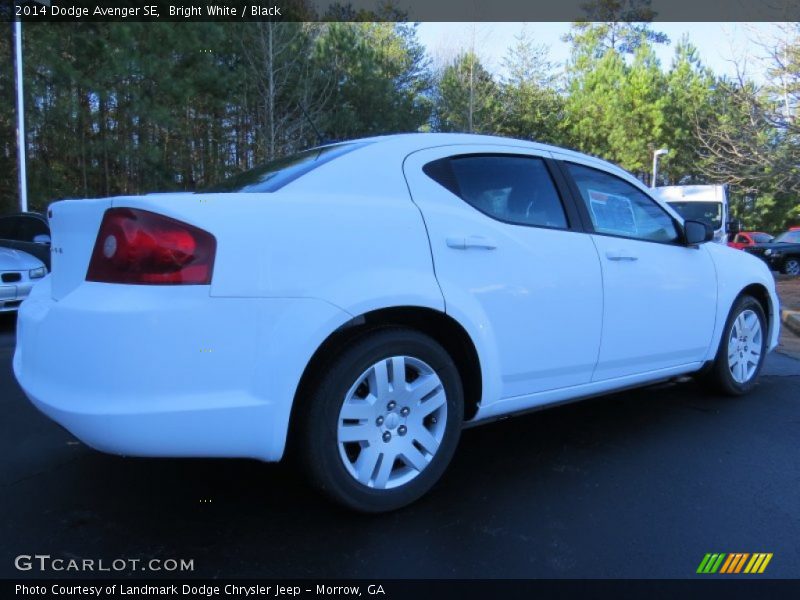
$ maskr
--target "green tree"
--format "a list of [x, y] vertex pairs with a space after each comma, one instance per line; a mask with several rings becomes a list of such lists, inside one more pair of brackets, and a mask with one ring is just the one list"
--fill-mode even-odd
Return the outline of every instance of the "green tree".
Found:
[[328, 95], [328, 78], [309, 60], [294, 60], [299, 56], [311, 56], [323, 26], [315, 23], [277, 22], [266, 21], [246, 24], [241, 34], [242, 50], [247, 70], [247, 88], [243, 97], [251, 100], [248, 109], [255, 118], [255, 123], [252, 150], [260, 158], [270, 160], [278, 156], [296, 151], [305, 146], [319, 142], [310, 124], [320, 120]]
[[588, 57], [600, 58], [608, 51], [624, 54], [634, 54], [642, 44], [661, 44], [670, 43], [667, 34], [653, 30], [649, 23], [657, 15], [651, 8], [651, 0], [590, 0], [581, 5], [586, 13], [586, 20], [573, 23], [571, 31], [562, 38]]
[[608, 51], [599, 59], [594, 60], [592, 68], [572, 74], [568, 98], [566, 102], [564, 125], [568, 138], [574, 146], [585, 152], [606, 158], [643, 177], [648, 171], [652, 152], [663, 140], [665, 106], [667, 102], [665, 81], [655, 54], [649, 45], [641, 45], [629, 66], [617, 52]]
[[749, 80], [719, 79], [710, 100], [709, 118], [697, 124], [701, 170], [710, 179], [729, 184], [734, 200], [735, 214], [750, 227], [757, 227], [770, 231], [779, 231], [790, 225], [796, 225], [800, 220], [800, 131], [797, 121], [798, 97], [800, 90], [800, 24], [785, 24], [783, 37], [768, 47], [770, 58], [770, 78], [766, 85], [758, 86]]
[[664, 177], [659, 183], [679, 184], [706, 183], [707, 179], [699, 167], [697, 128], [705, 125], [711, 117], [711, 100], [716, 83], [713, 73], [703, 65], [698, 56], [696, 48], [685, 38], [676, 45], [675, 55], [670, 69], [666, 75], [666, 94], [667, 100], [664, 107], [664, 120], [663, 135], [659, 143], [670, 149], [670, 154], [661, 159], [659, 174]]
[[[25, 23], [26, 120], [28, 131], [30, 205], [41, 210], [53, 199], [178, 190], [192, 190], [268, 160], [320, 142], [315, 127], [327, 138], [345, 138], [418, 129], [429, 121], [431, 76], [425, 52], [417, 40], [415, 25], [389, 22], [323, 23], [304, 0], [292, 0], [291, 9], [305, 16], [305, 22], [223, 23]], [[0, 167], [13, 175], [15, 159], [13, 100], [0, 105]], [[0, 185], [0, 200], [5, 208], [17, 204], [15, 178], [7, 176]], [[13, 98], [13, 79], [10, 67], [0, 71], [0, 96]], [[0, 52], [10, 52], [9, 38], [0, 39]]]
[[516, 37], [515, 44], [511, 46], [504, 60], [507, 75], [500, 85], [500, 101], [502, 108], [501, 118], [497, 128], [499, 132], [508, 136], [550, 143], [557, 143], [561, 142], [559, 124], [563, 116], [563, 99], [557, 88], [557, 78], [554, 65], [548, 60], [548, 48], [540, 44], [536, 44], [528, 32], [524, 30]]
[[769, 77], [765, 92], [775, 99], [776, 104], [773, 118], [776, 126], [787, 131], [792, 134], [796, 134], [798, 129], [797, 115], [800, 104], [800, 23], [781, 23], [781, 35], [768, 50], [770, 64], [767, 73]]
[[648, 173], [651, 162], [652, 152], [664, 143], [665, 135], [665, 111], [668, 103], [665, 78], [653, 48], [645, 43], [637, 49], [632, 63], [627, 69], [627, 75], [621, 84], [621, 93], [617, 107], [620, 112], [610, 135], [614, 150], [615, 160], [629, 170], [641, 174]]
[[319, 39], [315, 51], [315, 61], [320, 72], [328, 75], [330, 83], [330, 99], [320, 123], [325, 135], [334, 139], [345, 139], [366, 135], [373, 135], [404, 131], [416, 131], [428, 121], [431, 107], [426, 94], [432, 84], [424, 48], [416, 39], [416, 25], [385, 23], [329, 23]]
[[26, 114], [32, 158], [29, 181], [32, 206], [41, 208], [52, 199], [192, 188], [221, 175], [229, 158], [231, 96], [238, 96], [241, 73], [236, 73], [231, 39], [222, 23], [168, 24], [115, 23], [45, 24], [26, 23]]
[[700, 167], [709, 180], [730, 185], [734, 199], [734, 214], [749, 227], [756, 227], [770, 231], [778, 231], [793, 223], [800, 215], [797, 198], [800, 191], [800, 159], [796, 137], [791, 132], [775, 126], [775, 113], [780, 110], [780, 101], [766, 94], [751, 82], [741, 82], [724, 79], [719, 82], [712, 100], [712, 118], [699, 128], [700, 156]]
[[647, 1], [631, 0], [596, 0], [585, 5], [590, 20], [598, 21], [574, 23], [567, 39], [571, 44], [571, 57], [567, 67], [567, 97], [562, 127], [567, 144], [615, 162], [646, 180], [653, 151], [662, 145], [666, 136], [665, 117], [667, 84], [652, 45], [669, 41], [664, 34], [653, 30], [647, 22], [654, 15]]
[[495, 133], [495, 129], [500, 117], [500, 93], [498, 84], [481, 63], [477, 55], [471, 51], [461, 53], [449, 64], [444, 67], [438, 77], [436, 96], [435, 128], [440, 131], [451, 132], [484, 133]]

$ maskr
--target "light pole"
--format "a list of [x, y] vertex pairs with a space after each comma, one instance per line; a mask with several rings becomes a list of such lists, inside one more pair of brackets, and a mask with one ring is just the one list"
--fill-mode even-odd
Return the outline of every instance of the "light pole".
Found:
[[27, 195], [26, 152], [27, 149], [24, 125], [24, 107], [23, 84], [22, 51], [22, 32], [21, 21], [17, 20], [14, 24], [15, 42], [15, 62], [17, 95], [16, 99], [17, 109], [17, 120], [18, 124], [17, 131], [18, 163], [20, 206], [21, 212], [27, 212], [28, 208]]
[[663, 148], [655, 151], [653, 155], [653, 162], [652, 173], [651, 188], [655, 188], [656, 186], [657, 169], [658, 159], [659, 156], [666, 155], [669, 153], [669, 149]]

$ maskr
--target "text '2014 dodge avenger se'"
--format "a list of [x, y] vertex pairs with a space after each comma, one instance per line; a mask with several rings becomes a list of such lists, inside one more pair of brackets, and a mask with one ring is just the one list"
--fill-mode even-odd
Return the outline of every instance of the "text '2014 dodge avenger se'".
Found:
[[94, 448], [123, 455], [245, 457], [277, 462], [290, 448], [318, 488], [348, 507], [373, 512], [395, 509], [419, 498], [440, 478], [455, 450], [462, 426], [579, 398], [696, 373], [725, 394], [743, 394], [753, 387], [766, 354], [777, 345], [779, 322], [774, 280], [762, 260], [709, 241], [713, 233], [704, 223], [683, 220], [630, 174], [600, 159], [536, 143], [464, 134], [404, 134], [326, 145], [270, 163], [203, 192], [55, 202], [51, 207], [53, 269], [20, 308], [14, 373], [36, 407]]

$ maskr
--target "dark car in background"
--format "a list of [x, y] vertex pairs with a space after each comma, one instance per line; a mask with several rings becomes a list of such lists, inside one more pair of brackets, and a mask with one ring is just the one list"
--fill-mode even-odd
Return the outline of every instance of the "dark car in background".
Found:
[[766, 262], [772, 270], [791, 275], [800, 275], [800, 230], [794, 229], [781, 234], [770, 243], [755, 244], [744, 248], [745, 251], [757, 256]]
[[0, 216], [0, 247], [4, 247], [22, 251], [34, 256], [43, 262], [49, 272], [50, 268], [50, 253], [51, 235], [48, 220], [44, 214], [32, 212], [23, 213]]

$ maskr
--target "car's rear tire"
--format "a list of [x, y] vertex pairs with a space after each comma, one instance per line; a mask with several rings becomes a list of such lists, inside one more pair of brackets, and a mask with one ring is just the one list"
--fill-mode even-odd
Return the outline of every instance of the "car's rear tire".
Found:
[[786, 274], [795, 276], [800, 275], [800, 259], [796, 258], [789, 258], [784, 261], [782, 272]]
[[460, 434], [463, 417], [463, 391], [458, 369], [449, 355], [435, 340], [419, 332], [403, 328], [387, 328], [368, 333], [356, 339], [320, 373], [319, 382], [305, 401], [298, 423], [298, 452], [312, 483], [336, 501], [352, 509], [367, 512], [382, 512], [397, 509], [419, 499], [438, 481], [453, 456]]
[[716, 391], [733, 396], [743, 395], [748, 392], [755, 386], [766, 355], [768, 332], [767, 320], [761, 304], [753, 296], [743, 295], [736, 300], [727, 319], [716, 357], [712, 367], [706, 375], [706, 382]]

